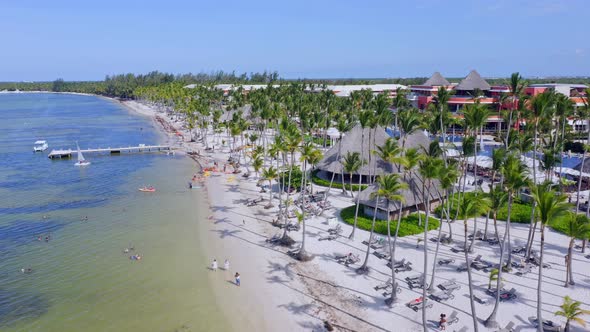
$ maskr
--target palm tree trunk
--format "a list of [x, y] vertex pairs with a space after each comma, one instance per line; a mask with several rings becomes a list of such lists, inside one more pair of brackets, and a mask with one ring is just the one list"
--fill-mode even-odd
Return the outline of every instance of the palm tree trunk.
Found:
[[[349, 237], [350, 240], [354, 239], [354, 236], [356, 228], [360, 203], [361, 183], [362, 176], [359, 171], [358, 177], [359, 175], [358, 188], [357, 199], [355, 212], [354, 223], [353, 229]], [[351, 185], [351, 191], [352, 189], [352, 183]]]
[[573, 279], [573, 272], [572, 261], [573, 247], [575, 243], [575, 239], [576, 238], [572, 237], [569, 244], [568, 251], [567, 269], [566, 274], [566, 280], [565, 287], [568, 287], [568, 285], [575, 285], [575, 283]]
[[424, 332], [427, 332], [426, 306], [427, 292], [427, 287], [426, 283], [428, 267], [428, 242], [427, 238], [428, 228], [430, 213], [430, 191], [431, 181], [429, 178], [427, 181], [427, 188], [423, 192], [424, 201], [426, 208], [426, 213], [424, 225], [423, 248], [424, 260], [423, 264], [422, 289], [422, 320]]
[[[544, 230], [545, 224], [542, 223], [541, 228], [541, 238], [540, 251], [539, 268], [539, 272], [537, 290], [537, 316], [538, 322], [543, 322], [542, 315], [542, 289], [543, 267], [544, 245], [545, 238], [544, 235]], [[543, 332], [543, 324], [538, 324], [537, 331], [539, 332]]]
[[[320, 216], [324, 212], [327, 202], [329, 194], [332, 188], [335, 177], [336, 172], [332, 172], [332, 174], [330, 184], [324, 196], [323, 203], [323, 208], [322, 206], [321, 211]], [[341, 153], [341, 149], [342, 133], [340, 133], [340, 138], [337, 156], [336, 160], [340, 162]], [[343, 186], [343, 190], [345, 190], [344, 184]], [[313, 178], [312, 181], [313, 183]]]
[[396, 260], [395, 259], [396, 245], [398, 237], [401, 221], [402, 220], [403, 206], [400, 201], [399, 208], [398, 218], [397, 222], [395, 234], [394, 233], [393, 245], [391, 253], [392, 259]]
[[[472, 331], [478, 332], [478, 322], [476, 312], [473, 295], [473, 285], [470, 265], [469, 254], [466, 241], [464, 247], [464, 252], [468, 277], [468, 284], [470, 299], [471, 312], [474, 326], [474, 330]], [[466, 239], [468, 235], [467, 217], [464, 221], [464, 235]]]
[[[391, 271], [392, 285], [392, 289], [390, 298], [386, 301], [387, 305], [391, 307], [397, 299], [397, 287], [395, 271], [394, 264], [395, 263], [394, 256], [394, 252], [395, 242], [392, 246], [391, 235], [391, 221], [389, 207], [389, 200], [386, 200], [387, 208], [386, 207], [387, 216], [387, 220], [388, 242], [390, 255]], [[397, 214], [401, 215], [401, 209]], [[397, 234], [397, 228], [396, 230], [396, 236]], [[399, 221], [398, 224], [399, 227]]]
[[[500, 250], [500, 255], [498, 273], [496, 283], [496, 293], [494, 307], [490, 315], [484, 322], [484, 326], [491, 328], [497, 328], [499, 325], [496, 319], [497, 313], [500, 303], [500, 294], [502, 275], [504, 269], [503, 265], [503, 261], [508, 232], [507, 233], [510, 221], [510, 217], [512, 208], [512, 196], [509, 192], [508, 203], [508, 215], [506, 223], [505, 230], [502, 241], [499, 242]], [[499, 239], [496, 220], [496, 213], [494, 210], [494, 224], [497, 238]]]
[[[536, 202], [533, 202], [531, 216], [531, 222], [529, 226], [529, 231], [527, 239], [526, 250], [525, 256], [527, 259], [530, 257], [530, 253], [534, 237], [533, 224], [535, 217], [535, 212]], [[538, 136], [538, 120], [535, 120], [535, 125], [533, 147], [533, 182], [536, 186], [537, 183], [536, 178], [536, 164], [537, 150], [538, 142], [537, 144]], [[510, 264], [512, 256], [511, 249], [510, 238], [509, 234], [508, 253], [508, 264]]]
[[375, 205], [370, 234], [369, 241], [367, 247], [365, 258], [364, 262], [363, 262], [362, 266], [357, 269], [357, 273], [363, 273], [368, 272], [368, 265], [367, 267], [371, 247], [369, 246], [372, 242], [376, 220], [377, 213], [379, 202], [379, 197], [377, 196], [375, 200]]

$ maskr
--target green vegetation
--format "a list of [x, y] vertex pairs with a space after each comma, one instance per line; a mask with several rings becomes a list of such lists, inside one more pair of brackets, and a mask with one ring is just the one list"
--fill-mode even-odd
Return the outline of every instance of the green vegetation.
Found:
[[[511, 216], [511, 223], [530, 223], [531, 220], [532, 206], [527, 204], [519, 203], [513, 203], [512, 207]], [[503, 221], [507, 220], [508, 212], [507, 205], [498, 210], [497, 219]]]
[[[399, 231], [399, 236], [401, 237], [423, 233], [423, 226], [418, 226], [418, 217], [417, 213], [414, 213], [402, 218], [402, 220]], [[361, 204], [357, 222], [357, 227], [364, 230], [370, 231], [372, 222], [372, 217], [369, 217], [362, 214], [363, 207]], [[354, 218], [356, 206], [354, 205], [340, 211], [340, 215], [345, 222], [350, 225], [354, 224]], [[380, 234], [387, 235], [387, 223], [385, 220], [377, 219], [375, 227], [375, 232]], [[429, 223], [429, 230], [439, 229], [439, 220], [431, 217]], [[391, 221], [391, 229], [394, 230], [397, 226], [397, 219]], [[423, 214], [423, 218], [425, 218]]]
[[[301, 185], [303, 173], [299, 167], [293, 167], [291, 173], [291, 187], [296, 189], [299, 190], [301, 189]], [[279, 173], [278, 183], [282, 183], [284, 177], [285, 184], [285, 188], [289, 183], [289, 170], [282, 172]]]
[[[530, 223], [532, 205], [520, 202], [514, 202], [512, 207], [511, 216], [511, 222], [516, 223]], [[508, 216], [508, 207], [506, 203], [502, 208], [498, 210], [497, 217], [499, 221], [506, 221]], [[453, 206], [450, 212], [452, 217], [454, 217], [456, 213], [456, 210], [458, 195], [454, 194], [451, 199], [454, 200]], [[437, 216], [442, 216], [442, 207], [438, 206], [434, 211]], [[470, 197], [474, 195], [472, 192], [465, 193], [465, 197]], [[459, 215], [459, 219], [463, 218]]]
[[[307, 135], [305, 137], [305, 142], [309, 142], [310, 141], [317, 145], [324, 146], [324, 138], [322, 137]], [[328, 137], [328, 139], [326, 139], [326, 145], [327, 147], [331, 146], [331, 141]]]
[[[312, 173], [312, 182], [317, 185], [327, 187], [331, 186], [330, 185], [330, 180], [326, 180], [319, 177], [317, 174], [320, 170], [314, 170]], [[335, 180], [332, 185], [332, 188], [336, 188], [341, 189], [343, 188], [341, 181], [339, 182]], [[359, 188], [359, 184], [353, 184], [352, 186], [352, 190], [356, 192], [357, 192]], [[350, 187], [349, 183], [345, 183], [345, 189], [350, 191]], [[362, 184], [360, 186], [362, 191], [363, 190], [365, 189], [369, 186]]]

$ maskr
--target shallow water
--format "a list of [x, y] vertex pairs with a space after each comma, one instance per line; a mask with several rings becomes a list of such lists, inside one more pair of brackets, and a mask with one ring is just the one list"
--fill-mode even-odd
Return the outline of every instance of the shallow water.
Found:
[[[7, 94], [0, 97], [0, 331], [224, 331], [227, 327], [210, 290], [206, 267], [207, 262], [201, 250], [198, 223], [204, 221], [205, 208], [200, 191], [187, 189], [187, 181], [195, 170], [194, 162], [182, 157], [172, 157], [161, 154], [85, 155], [92, 164], [84, 168], [75, 167], [73, 159], [49, 161], [46, 154], [53, 148], [75, 148], [77, 140], [81, 147], [108, 147], [160, 143], [164, 139], [157, 135], [150, 120], [133, 114], [114, 102], [91, 96], [44, 94]], [[32, 143], [38, 139], [46, 139], [51, 147], [43, 153], [32, 153]], [[144, 258], [140, 261], [133, 261], [121, 250], [133, 246]], [[155, 185], [157, 193], [140, 193], [137, 188], [147, 184]], [[21, 268], [32, 268], [31, 274], [20, 273]]]

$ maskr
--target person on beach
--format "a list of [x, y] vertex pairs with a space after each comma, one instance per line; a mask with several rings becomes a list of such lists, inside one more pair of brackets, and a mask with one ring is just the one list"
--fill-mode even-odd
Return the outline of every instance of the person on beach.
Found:
[[446, 314], [441, 314], [439, 324], [440, 330], [446, 330], [446, 325], [447, 321], [446, 318]]
[[235, 284], [238, 286], [240, 286], [240, 274], [237, 272], [236, 271], [235, 278]]
[[230, 268], [230, 263], [228, 259], [225, 259], [224, 266], [224, 270], [228, 271]]
[[214, 259], [211, 265], [211, 269], [214, 271], [217, 271], [218, 267], [218, 264], [216, 259]]

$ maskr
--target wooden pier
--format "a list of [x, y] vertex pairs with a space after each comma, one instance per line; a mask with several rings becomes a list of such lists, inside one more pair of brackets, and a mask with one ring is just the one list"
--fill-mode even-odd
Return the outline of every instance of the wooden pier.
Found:
[[[107, 147], [109, 148], [104, 148], [88, 149], [80, 150], [83, 154], [100, 153], [116, 154], [120, 154], [124, 152], [130, 153], [147, 152], [170, 151], [173, 149], [169, 146], [161, 145], [146, 145], [140, 144], [139, 146], [121, 147], [115, 148]], [[68, 149], [66, 150], [53, 150], [48, 154], [48, 158], [53, 159], [70, 158], [77, 153], [77, 150]]]

